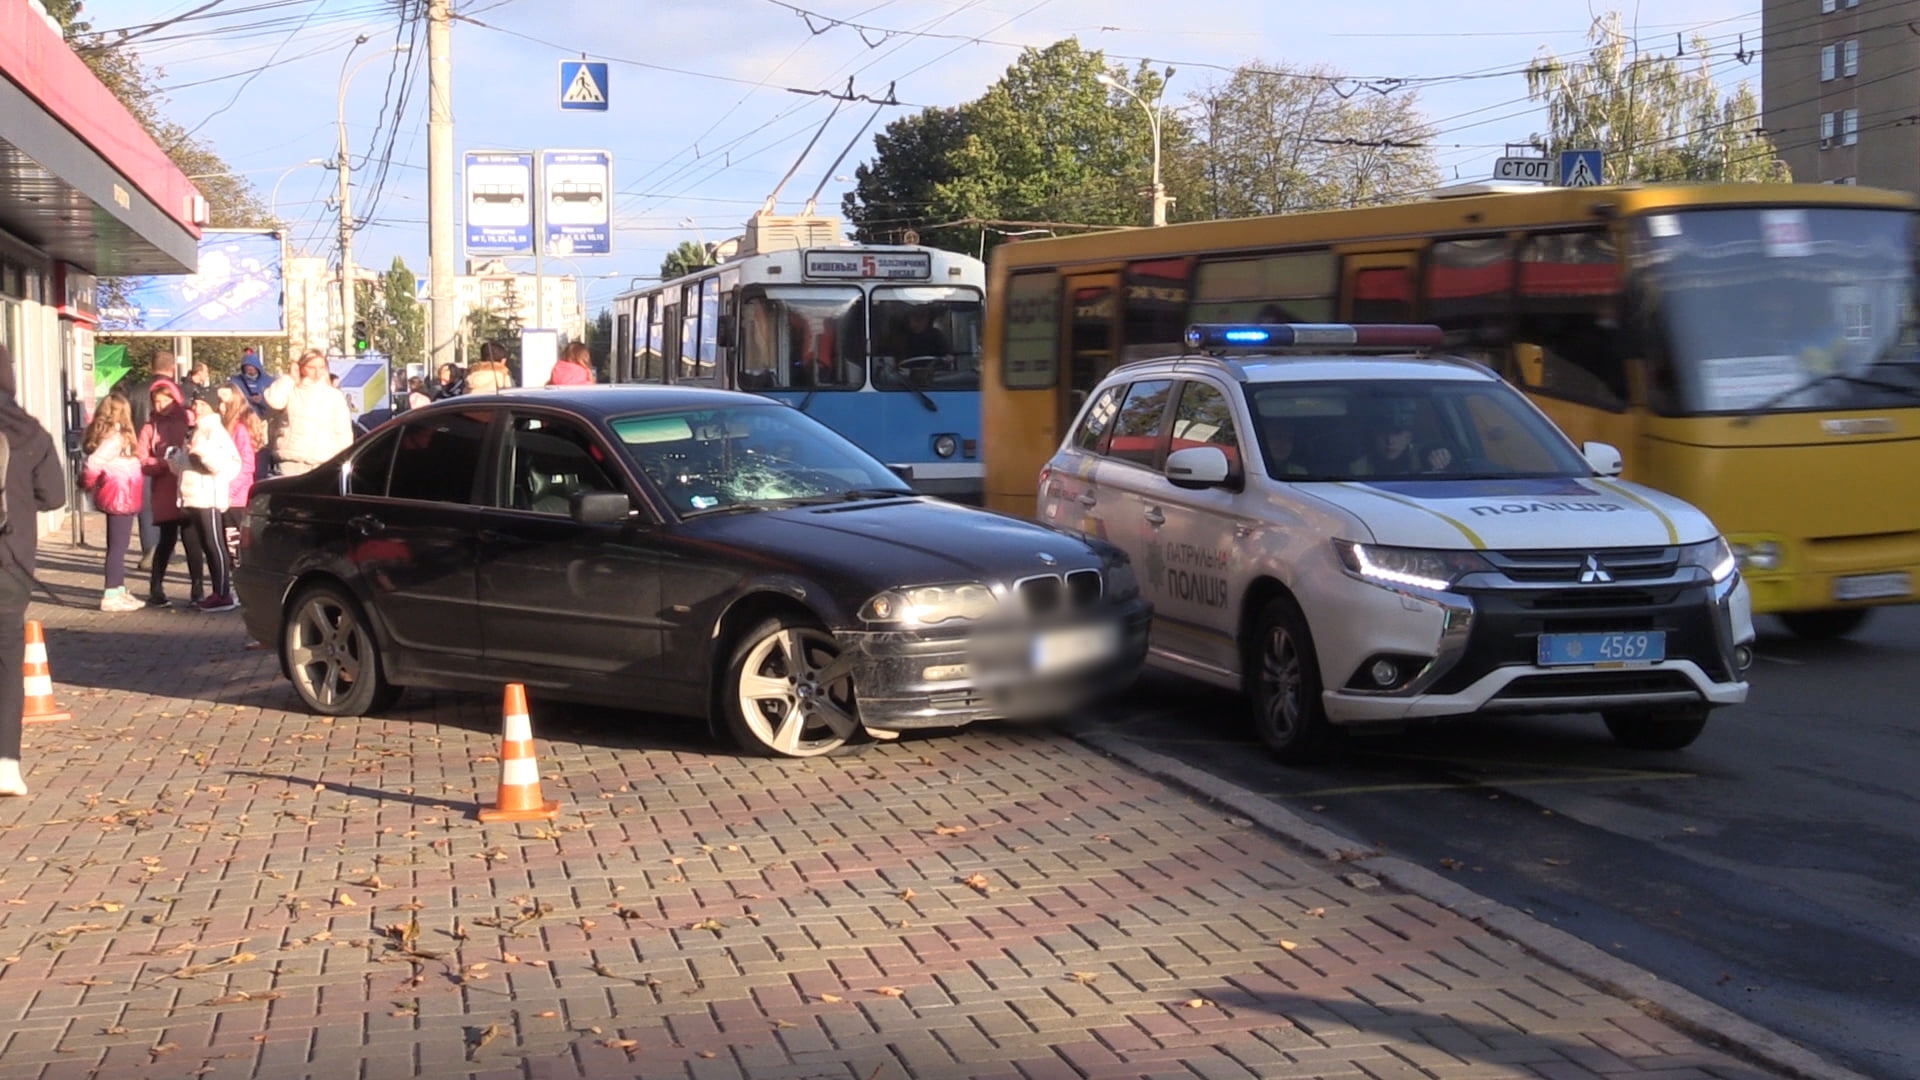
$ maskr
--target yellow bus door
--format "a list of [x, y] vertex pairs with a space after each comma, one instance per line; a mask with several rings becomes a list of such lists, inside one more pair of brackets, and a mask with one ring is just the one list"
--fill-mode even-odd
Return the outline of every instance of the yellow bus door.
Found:
[[1064, 370], [1061, 374], [1059, 402], [1060, 409], [1055, 442], [1067, 430], [1095, 387], [1116, 365], [1119, 352], [1120, 277], [1116, 272], [1066, 277], [1064, 281], [1064, 298], [1067, 329]]

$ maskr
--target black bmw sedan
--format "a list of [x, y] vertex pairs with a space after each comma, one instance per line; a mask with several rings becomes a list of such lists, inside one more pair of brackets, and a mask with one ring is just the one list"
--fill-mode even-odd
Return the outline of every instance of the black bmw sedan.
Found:
[[236, 584], [250, 633], [279, 647], [283, 671], [309, 709], [325, 715], [359, 715], [387, 708], [403, 686], [482, 690], [517, 681], [550, 698], [704, 717], [750, 751], [783, 756], [823, 755], [866, 735], [1056, 713], [1131, 683], [1145, 657], [1149, 612], [1124, 553], [1027, 522], [922, 497], [869, 455], [795, 408], [752, 395], [683, 387], [581, 387], [456, 398], [404, 413], [313, 472], [259, 483], [248, 508]]

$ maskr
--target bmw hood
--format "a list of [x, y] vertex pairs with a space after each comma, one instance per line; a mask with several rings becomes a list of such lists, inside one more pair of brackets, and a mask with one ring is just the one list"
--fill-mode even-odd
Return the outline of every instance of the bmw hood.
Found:
[[733, 544], [820, 567], [831, 567], [841, 576], [884, 588], [968, 581], [1010, 581], [1030, 575], [1102, 566], [1102, 556], [1081, 539], [1015, 518], [933, 500], [913, 499], [868, 501], [731, 516], [711, 521], [713, 534]]
[[1631, 548], [1696, 543], [1712, 539], [1718, 532], [1705, 515], [1683, 501], [1639, 485], [1604, 478], [1569, 478], [1482, 480], [1432, 478], [1388, 478], [1300, 486], [1358, 518], [1377, 544], [1417, 548], [1510, 550]]

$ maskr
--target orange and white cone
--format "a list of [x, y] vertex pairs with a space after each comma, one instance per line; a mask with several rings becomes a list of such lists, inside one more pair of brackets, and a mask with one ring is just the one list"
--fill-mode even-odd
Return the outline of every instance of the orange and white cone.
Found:
[[477, 813], [481, 822], [504, 822], [555, 819], [559, 812], [559, 801], [543, 801], [525, 691], [521, 684], [508, 684], [505, 690], [502, 750], [500, 754], [501, 774], [496, 803], [482, 805]]
[[71, 712], [62, 708], [55, 702], [46, 646], [41, 623], [35, 619], [25, 622], [25, 645], [23, 669], [24, 689], [23, 720], [28, 723], [63, 721], [73, 718]]

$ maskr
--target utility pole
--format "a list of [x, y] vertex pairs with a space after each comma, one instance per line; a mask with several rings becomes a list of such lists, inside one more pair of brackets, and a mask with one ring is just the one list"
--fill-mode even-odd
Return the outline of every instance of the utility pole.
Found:
[[341, 335], [342, 355], [353, 356], [355, 312], [356, 303], [351, 252], [353, 221], [350, 205], [350, 155], [344, 118], [346, 94], [352, 79], [368, 63], [385, 55], [410, 51], [410, 44], [404, 42], [370, 56], [349, 72], [347, 65], [352, 59], [353, 51], [368, 40], [367, 35], [360, 35], [344, 60], [338, 89], [337, 104], [340, 264], [342, 327]]
[[453, 122], [451, 106], [451, 47], [450, 0], [428, 0], [429, 152], [429, 288], [430, 304], [429, 377], [443, 365], [454, 363], [457, 334], [455, 272], [453, 161]]

